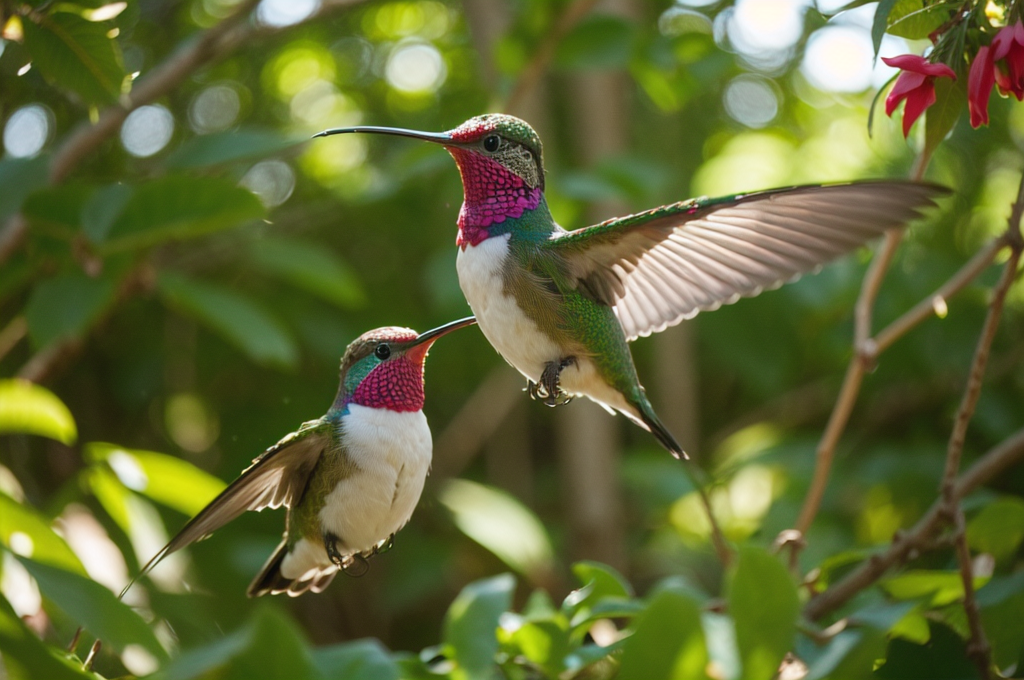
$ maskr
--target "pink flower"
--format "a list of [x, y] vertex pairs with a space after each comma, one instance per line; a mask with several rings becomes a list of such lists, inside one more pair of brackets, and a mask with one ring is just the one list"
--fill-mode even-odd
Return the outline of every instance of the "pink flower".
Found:
[[1000, 91], [1005, 95], [1012, 93], [1019, 101], [1024, 101], [1024, 23], [1019, 22], [1015, 25], [1002, 28], [993, 39], [991, 45], [992, 59], [996, 64], [994, 71], [995, 82], [999, 85]]
[[934, 83], [935, 77], [948, 77], [956, 80], [956, 74], [949, 66], [939, 63], [933, 63], [921, 56], [908, 54], [890, 58], [882, 57], [883, 63], [902, 70], [886, 100], [886, 113], [890, 117], [900, 103], [906, 100], [903, 118], [903, 132], [906, 137], [915, 121], [936, 101]]
[[968, 83], [968, 102], [971, 126], [975, 128], [989, 123], [988, 107], [990, 95], [995, 81], [995, 70], [992, 52], [990, 46], [983, 46], [979, 50], [970, 68]]

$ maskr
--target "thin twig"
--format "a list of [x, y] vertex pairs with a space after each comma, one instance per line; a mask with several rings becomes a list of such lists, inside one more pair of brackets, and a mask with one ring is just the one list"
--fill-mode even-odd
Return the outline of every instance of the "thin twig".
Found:
[[[909, 531], [897, 534], [889, 548], [883, 553], [873, 556], [808, 603], [804, 612], [808, 619], [817, 620], [842, 606], [858, 593], [878, 580], [891, 568], [905, 561], [912, 552], [929, 546], [935, 533], [945, 522], [944, 511], [945, 501], [939, 498]], [[954, 497], [959, 500], [1024, 459], [1024, 427], [988, 452], [973, 464], [958, 480], [954, 488]]]
[[583, 17], [585, 17], [597, 2], [597, 0], [574, 0], [557, 19], [554, 25], [533, 53], [533, 57], [520, 74], [510, 94], [501, 108], [505, 112], [515, 113], [525, 97], [536, 85], [543, 75], [554, 55], [558, 45], [561, 41]]
[[975, 596], [973, 567], [966, 539], [966, 524], [962, 508], [957, 501], [955, 523], [955, 549], [964, 590], [964, 599], [963, 604], [970, 631], [970, 640], [966, 649], [967, 656], [973, 660], [977, 668], [980, 680], [990, 680], [991, 650], [981, 622], [981, 612]]
[[10, 321], [0, 332], [0, 360], [23, 338], [27, 335], [28, 325], [24, 315], [19, 315]]
[[999, 251], [1008, 245], [1008, 238], [1005, 234], [994, 239], [978, 252], [952, 277], [936, 290], [933, 294], [891, 323], [874, 337], [874, 352], [878, 354], [886, 350], [897, 340], [925, 320], [936, 314], [936, 310], [944, 306], [946, 301], [962, 290], [992, 264]]

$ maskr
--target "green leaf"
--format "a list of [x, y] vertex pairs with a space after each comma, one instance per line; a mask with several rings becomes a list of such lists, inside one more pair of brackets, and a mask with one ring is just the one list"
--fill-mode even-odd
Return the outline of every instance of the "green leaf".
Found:
[[965, 108], [967, 99], [965, 85], [962, 81], [954, 81], [948, 78], [938, 77], [935, 81], [936, 101], [927, 111], [925, 115], [925, 145], [926, 153], [931, 154], [951, 131]]
[[537, 516], [518, 500], [505, 492], [464, 479], [453, 479], [446, 483], [439, 493], [439, 500], [452, 512], [455, 525], [468, 536], [493, 553], [513, 569], [535, 581], [543, 581], [552, 573], [554, 562], [554, 553], [545, 528]]
[[116, 290], [115, 282], [105, 278], [90, 278], [80, 272], [74, 272], [38, 283], [33, 290], [26, 307], [25, 313], [32, 345], [37, 349], [59, 340], [81, 337], [113, 300]]
[[897, 0], [888, 16], [887, 33], [912, 40], [926, 39], [936, 29], [949, 20], [951, 11], [960, 5], [952, 3], [925, 4], [924, 0]]
[[164, 160], [164, 164], [168, 169], [177, 170], [214, 166], [266, 157], [305, 142], [308, 138], [287, 137], [275, 130], [254, 128], [245, 128], [237, 130], [198, 136], [183, 143]]
[[621, 69], [627, 65], [632, 54], [635, 25], [622, 18], [605, 14], [592, 14], [577, 24], [573, 30], [558, 44], [554, 65], [567, 69]]
[[874, 16], [871, 34], [874, 48], [874, 59], [877, 60], [882, 40], [887, 28], [889, 17], [895, 5], [897, 0], [880, 0], [876, 9]]
[[71, 12], [55, 12], [43, 15], [35, 14], [22, 20], [25, 44], [35, 64], [48, 81], [76, 93], [89, 105], [114, 103], [121, 94], [125, 76], [120, 50], [116, 42], [107, 36], [108, 26], [89, 21]]
[[94, 680], [99, 677], [81, 669], [80, 665], [69, 659], [60, 658], [47, 647], [34, 632], [30, 631], [13, 610], [7, 600], [0, 595], [0, 649], [3, 655], [3, 666], [6, 678], [10, 680], [37, 680], [43, 678], [50, 680]]
[[5, 222], [12, 215], [21, 209], [23, 203], [28, 195], [33, 191], [46, 184], [49, 158], [41, 156], [32, 159], [12, 158], [3, 158], [0, 162], [0, 186], [4, 187], [0, 194], [0, 222]]
[[102, 250], [109, 252], [149, 246], [171, 240], [182, 240], [196, 237], [235, 226], [242, 222], [265, 217], [265, 210], [257, 197], [249, 191], [224, 178], [176, 176], [171, 175], [139, 185], [128, 199], [111, 226]]
[[80, 222], [82, 230], [92, 243], [99, 244], [106, 239], [116, 219], [120, 215], [134, 191], [133, 187], [125, 184], [114, 184], [103, 187], [92, 194], [82, 207], [80, 213]]
[[47, 389], [27, 381], [16, 379], [0, 380], [0, 433], [25, 433], [48, 437], [68, 445], [73, 444], [77, 437], [76, 424], [69, 410], [59, 398]]
[[624, 643], [618, 680], [688, 680], [708, 677], [706, 673], [708, 658], [698, 604], [682, 594], [665, 589], [651, 601], [646, 610], [637, 620], [635, 632]]
[[400, 674], [398, 666], [391, 657], [387, 649], [376, 639], [362, 639], [342, 644], [316, 648], [312, 653], [313, 663], [325, 678], [344, 678], [348, 680], [398, 680]]
[[104, 642], [120, 652], [130, 645], [138, 645], [158, 659], [166, 659], [166, 653], [145, 621], [130, 607], [122, 602], [108, 589], [87, 577], [19, 556], [19, 560], [36, 580], [42, 594], [53, 602], [71, 618]]
[[366, 306], [367, 298], [354, 272], [339, 258], [321, 245], [294, 239], [274, 237], [258, 240], [253, 245], [253, 263], [265, 272], [290, 283], [344, 309], [357, 309]]
[[937, 622], [930, 622], [931, 633], [928, 645], [917, 645], [901, 639], [895, 639], [890, 642], [884, 664], [870, 677], [888, 680], [935, 680], [941, 678], [958, 679], [977, 678], [976, 669], [966, 654], [964, 640], [949, 627]]
[[48, 520], [31, 508], [20, 504], [9, 496], [0, 492], [0, 543], [13, 553], [29, 557], [64, 570], [74, 572], [84, 576], [86, 572], [78, 558], [63, 539], [52, 530]]
[[968, 545], [977, 552], [992, 554], [998, 560], [1006, 559], [1013, 556], [1024, 537], [1024, 501], [1017, 497], [1003, 496], [983, 508], [969, 523], [966, 530]]
[[196, 649], [189, 649], [173, 659], [167, 666], [151, 676], [149, 680], [190, 680], [204, 675], [229, 663], [231, 659], [243, 654], [252, 642], [253, 627], [250, 625]]
[[295, 343], [279, 322], [254, 302], [236, 293], [219, 286], [193, 281], [173, 272], [162, 272], [158, 278], [157, 289], [168, 304], [199, 319], [224, 338], [241, 349], [254, 361], [260, 364], [287, 367], [294, 366], [299, 358]]
[[606, 565], [591, 561], [583, 561], [573, 564], [572, 571], [583, 587], [573, 591], [563, 600], [562, 611], [570, 617], [574, 628], [588, 622], [594, 618], [595, 608], [609, 609], [608, 604], [611, 601], [611, 608], [624, 609], [631, 608], [630, 602], [633, 595], [632, 587], [617, 571]]
[[1005, 668], [1019, 660], [1024, 652], [1024, 618], [1021, 614], [1024, 610], [1024, 571], [1020, 571], [1010, 576], [997, 576], [977, 592], [977, 601], [981, 611], [982, 623], [992, 649], [993, 659], [999, 668]]
[[545, 620], [526, 621], [510, 635], [510, 643], [518, 653], [544, 670], [549, 677], [556, 677], [565, 670], [565, 658], [571, 649], [569, 631], [563, 616], [555, 616]]
[[784, 656], [793, 646], [799, 609], [799, 601], [796, 588], [788, 572], [777, 558], [758, 548], [749, 546], [740, 548], [736, 567], [728, 584], [729, 611], [735, 622], [737, 642], [743, 665], [744, 680], [768, 679], [774, 677]]
[[498, 576], [473, 582], [462, 589], [449, 608], [444, 621], [443, 638], [447, 653], [457, 666], [451, 673], [453, 680], [466, 680], [490, 677], [495, 667], [494, 656], [498, 649], [498, 643], [495, 633], [500, 615], [510, 607], [515, 586], [515, 578], [510, 574], [503, 574]]
[[[916, 599], [929, 597], [932, 606], [938, 607], [960, 600], [963, 596], [963, 584], [959, 571], [919, 570], [911, 570], [880, 582], [881, 587], [893, 597], [902, 600]], [[988, 577], [975, 577], [974, 582], [975, 589], [980, 588], [989, 581]]]
[[192, 516], [198, 513], [227, 486], [224, 482], [184, 460], [164, 454], [149, 451], [129, 449], [106, 443], [93, 442], [86, 446], [86, 460], [106, 462], [125, 486], [158, 502]]
[[873, 628], [855, 630], [844, 630], [831, 639], [818, 656], [809, 664], [808, 673], [804, 680], [861, 680], [869, 675], [877, 659], [884, 656], [887, 641], [885, 633]]

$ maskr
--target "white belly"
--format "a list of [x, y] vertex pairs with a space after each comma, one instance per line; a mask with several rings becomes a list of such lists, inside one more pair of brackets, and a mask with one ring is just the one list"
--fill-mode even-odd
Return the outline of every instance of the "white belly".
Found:
[[[347, 454], [359, 470], [340, 482], [328, 496], [319, 514], [322, 528], [340, 537], [339, 548], [345, 555], [369, 550], [400, 530], [409, 520], [420, 498], [432, 459], [432, 439], [425, 415], [421, 412], [398, 412], [351, 404], [341, 423]], [[334, 568], [323, 546], [303, 538], [299, 540], [282, 564], [282, 573], [289, 578], [307, 577], [313, 572], [324, 572]]]
[[[547, 363], [562, 360], [564, 352], [521, 309], [513, 297], [505, 294], [503, 287], [502, 269], [508, 254], [509, 234], [486, 239], [476, 246], [469, 245], [457, 254], [457, 269], [461, 288], [486, 338], [501, 356], [528, 379], [537, 382]], [[577, 362], [561, 371], [560, 382], [562, 389], [571, 394], [584, 395], [604, 406], [635, 414], [635, 409], [627, 404], [621, 394], [601, 379], [592, 361], [585, 357], [577, 357]]]
[[560, 348], [522, 311], [513, 297], [505, 294], [503, 289], [502, 268], [508, 253], [509, 234], [486, 239], [475, 247], [471, 245], [458, 251], [457, 268], [460, 285], [485, 337], [502, 357], [529, 379], [537, 382], [547, 362], [559, 360], [561, 354]]

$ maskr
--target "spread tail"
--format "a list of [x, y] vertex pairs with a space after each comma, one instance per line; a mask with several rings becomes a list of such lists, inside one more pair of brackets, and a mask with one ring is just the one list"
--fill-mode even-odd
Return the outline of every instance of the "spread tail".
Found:
[[314, 570], [310, 573], [304, 574], [305, 578], [297, 579], [288, 578], [281, 573], [282, 564], [289, 551], [287, 541], [282, 541], [247, 589], [247, 596], [252, 597], [257, 597], [269, 594], [278, 594], [285, 593], [292, 597], [296, 597], [308, 591], [318, 593], [325, 589], [333, 579], [337, 569], [332, 565], [326, 569]]

